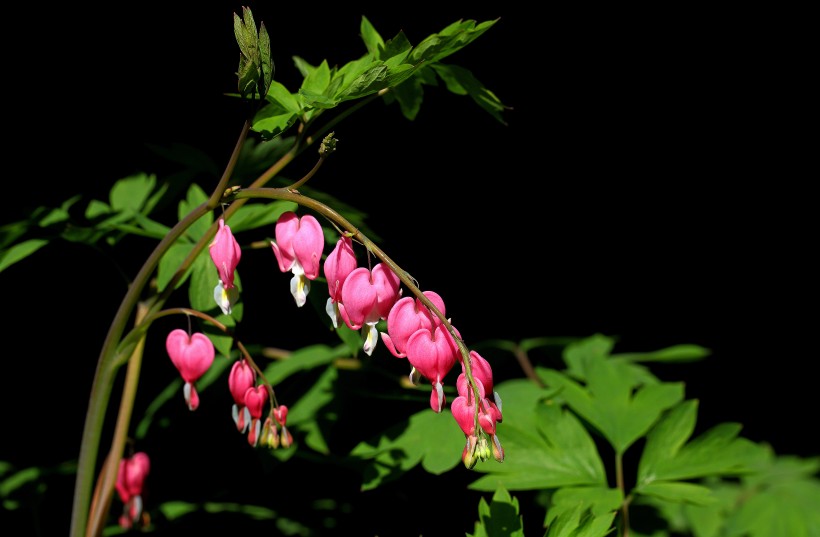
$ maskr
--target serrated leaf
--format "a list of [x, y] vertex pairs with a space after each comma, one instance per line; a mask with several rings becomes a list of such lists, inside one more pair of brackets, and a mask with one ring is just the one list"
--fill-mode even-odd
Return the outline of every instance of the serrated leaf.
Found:
[[0, 252], [0, 272], [12, 265], [30, 256], [43, 247], [48, 244], [49, 241], [45, 239], [29, 239], [14, 245]]
[[681, 401], [684, 395], [683, 383], [662, 383], [647, 385], [634, 389], [631, 371], [627, 364], [614, 362], [610, 360], [596, 360], [586, 365], [587, 385], [583, 387], [559, 371], [547, 370], [538, 373], [551, 387], [562, 390], [561, 395], [571, 407], [599, 430], [612, 445], [618, 454], [622, 454], [638, 439], [647, 433], [664, 411]]
[[496, 490], [489, 505], [483, 497], [480, 499], [478, 508], [479, 519], [475, 524], [475, 530], [473, 534], [468, 534], [468, 537], [488, 537], [501, 536], [524, 537], [523, 524], [523, 519], [520, 513], [520, 506], [517, 498], [511, 496], [507, 490], [502, 487]]
[[369, 461], [364, 470], [362, 490], [369, 490], [396, 479], [420, 463], [426, 471], [439, 475], [457, 466], [461, 461], [461, 452], [465, 443], [464, 435], [449, 412], [436, 413], [428, 408], [411, 416], [409, 420], [398, 423], [383, 433], [379, 438], [359, 443], [349, 454]]
[[572, 485], [606, 485], [605, 470], [594, 442], [586, 429], [574, 415], [550, 399], [555, 393], [539, 387], [529, 380], [519, 379], [498, 384], [496, 390], [504, 400], [503, 413], [504, 419], [496, 431], [505, 451], [505, 461], [501, 464], [494, 463], [476, 466], [474, 470], [488, 474], [469, 485], [472, 490], [494, 490], [501, 485], [509, 490], [531, 490]]
[[720, 475], [749, 473], [766, 455], [758, 445], [746, 439], [738, 437], [741, 428], [739, 424], [729, 423], [720, 424], [710, 429], [688, 444], [683, 444], [691, 435], [694, 428], [697, 402], [687, 401], [670, 410], [648, 435], [644, 451], [639, 463], [637, 492], [642, 492], [645, 485], [658, 481], [674, 481]]

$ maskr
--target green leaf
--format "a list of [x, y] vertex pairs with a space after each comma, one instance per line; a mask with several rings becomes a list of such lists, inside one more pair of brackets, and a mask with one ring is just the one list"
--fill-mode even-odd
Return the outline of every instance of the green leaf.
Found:
[[681, 401], [684, 395], [683, 383], [662, 383], [647, 385], [634, 389], [632, 372], [626, 363], [609, 360], [596, 360], [586, 365], [587, 386], [583, 387], [563, 374], [553, 370], [539, 371], [539, 376], [545, 379], [548, 385], [561, 390], [561, 395], [571, 407], [599, 430], [612, 445], [618, 454], [622, 454], [638, 439], [647, 433], [664, 411]]
[[[157, 270], [157, 287], [160, 292], [168, 285], [176, 272], [185, 259], [193, 249], [195, 244], [191, 242], [186, 242], [180, 239], [167, 250], [160, 259]], [[189, 269], [179, 280], [176, 284], [175, 289], [184, 283], [190, 273]]]
[[567, 374], [572, 377], [579, 380], [586, 380], [588, 374], [588, 370], [593, 363], [601, 362], [608, 358], [615, 342], [612, 338], [598, 334], [594, 335], [568, 344], [565, 348], [563, 354], [563, 359], [567, 367]]
[[110, 206], [104, 202], [97, 200], [91, 200], [86, 208], [84, 215], [88, 220], [93, 220], [99, 217], [111, 214], [112, 210]]
[[[233, 337], [225, 333], [208, 323], [203, 326], [202, 331], [212, 342], [215, 348], [216, 352], [225, 357], [230, 359], [234, 341]], [[215, 319], [229, 328], [235, 327], [237, 321], [231, 316], [225, 315], [221, 313]], [[242, 305], [239, 303], [232, 308], [232, 315], [239, 315], [241, 318]]]
[[670, 502], [681, 502], [690, 503], [698, 505], [708, 505], [717, 501], [709, 488], [701, 485], [685, 482], [665, 481], [663, 482], [658, 481], [643, 485], [636, 491], [643, 495], [654, 496]]
[[382, 38], [375, 28], [365, 16], [363, 16], [360, 25], [360, 34], [367, 50], [370, 55], [374, 57], [379, 57], [379, 52], [384, 46], [384, 42]]
[[[214, 298], [214, 289], [219, 281], [219, 275], [207, 249], [203, 249], [197, 256], [190, 268], [188, 272], [190, 276], [190, 283], [188, 291], [188, 296], [191, 307], [196, 310], [207, 312], [219, 308]], [[238, 279], [238, 270], [235, 273], [235, 284], [240, 290]]]
[[414, 77], [404, 83], [395, 87], [392, 91], [392, 96], [399, 104], [403, 115], [409, 120], [414, 121], [420, 110], [424, 95], [422, 83], [420, 77]]
[[30, 239], [14, 245], [0, 252], [0, 272], [12, 265], [20, 261], [33, 254], [48, 243], [49, 241], [45, 239]]
[[194, 503], [179, 501], [168, 501], [159, 505], [159, 509], [165, 518], [172, 521], [195, 512], [204, 512], [213, 514], [218, 513], [234, 513], [244, 515], [257, 520], [274, 520], [280, 517], [277, 512], [266, 507], [260, 506], [226, 502], [216, 502]]
[[346, 355], [347, 349], [342, 345], [332, 348], [326, 345], [320, 344], [316, 344], [301, 348], [291, 353], [288, 358], [274, 362], [266, 367], [264, 371], [264, 375], [273, 386], [281, 383], [285, 379], [297, 372], [308, 370], [331, 363], [333, 360]]
[[136, 213], [135, 218], [138, 225], [146, 232], [148, 236], [159, 239], [163, 238], [170, 232], [171, 228], [153, 220], [146, 216], [140, 213]]
[[548, 529], [547, 536], [552, 537], [583, 537], [602, 536], [609, 534], [612, 528], [612, 522], [623, 501], [623, 496], [621, 491], [603, 486], [593, 487], [565, 487], [559, 489], [552, 495], [544, 524]]
[[739, 424], [727, 423], [713, 427], [691, 442], [684, 444], [690, 437], [694, 428], [697, 405], [697, 401], [687, 401], [670, 410], [648, 435], [645, 448], [639, 463], [637, 492], [643, 492], [646, 485], [659, 481], [674, 481], [720, 475], [749, 473], [759, 463], [765, 454], [759, 446], [748, 440], [737, 436], [741, 428]]
[[820, 480], [801, 480], [788, 484], [782, 484], [771, 487], [746, 499], [735, 513], [726, 521], [725, 536], [771, 537], [817, 537], [820, 533], [820, 508]]
[[617, 358], [623, 360], [634, 362], [690, 362], [700, 360], [710, 355], [711, 351], [701, 346], [690, 344], [680, 344], [655, 351], [640, 353], [621, 353], [613, 354], [611, 358]]
[[451, 24], [438, 33], [430, 35], [419, 43], [410, 53], [409, 63], [416, 64], [423, 62], [430, 64], [437, 62], [461, 49], [476, 39], [497, 22], [498, 19], [477, 24], [475, 20], [457, 21]]
[[50, 225], [65, 222], [69, 217], [69, 210], [76, 202], [80, 200], [82, 196], [78, 195], [70, 198], [61, 204], [60, 208], [55, 208], [39, 219], [38, 224], [41, 227], [46, 227]]
[[[307, 74], [304, 79], [299, 89], [310, 94], [324, 95], [331, 81], [331, 70], [328, 65], [327, 60], [323, 60], [319, 66], [315, 67], [310, 67]], [[307, 67], [310, 65], [303, 61], [303, 65]]]
[[258, 47], [259, 51], [259, 58], [262, 74], [260, 93], [265, 94], [270, 86], [272, 82], [275, 71], [274, 64], [271, 54], [271, 47], [269, 35], [265, 27], [264, 22], [260, 23]]
[[503, 413], [504, 419], [497, 432], [505, 451], [505, 461], [501, 464], [488, 464], [477, 466], [474, 471], [488, 474], [469, 485], [472, 490], [494, 490], [500, 486], [513, 490], [533, 490], [571, 485], [606, 485], [606, 477], [604, 467], [592, 438], [576, 417], [551, 399], [554, 393], [539, 387], [528, 379], [520, 379], [497, 384], [496, 389], [504, 400]]
[[473, 534], [466, 534], [470, 537], [486, 537], [501, 536], [524, 537], [523, 524], [523, 519], [521, 515], [518, 499], [511, 496], [505, 488], [499, 488], [495, 492], [489, 505], [483, 497], [479, 500], [479, 519], [475, 524], [475, 530]]
[[265, 97], [268, 102], [254, 117], [252, 129], [268, 138], [276, 137], [293, 125], [296, 121], [301, 111], [301, 106], [298, 100], [280, 83], [273, 80]]
[[383, 433], [379, 438], [360, 443], [350, 452], [351, 456], [369, 460], [363, 473], [362, 490], [369, 490], [396, 479], [420, 463], [426, 471], [438, 475], [452, 469], [460, 463], [465, 440], [464, 435], [449, 412], [436, 413], [428, 408], [411, 416], [408, 421], [400, 422]]
[[288, 201], [277, 200], [275, 201], [262, 204], [258, 203], [245, 204], [238, 209], [230, 219], [228, 223], [231, 229], [234, 234], [239, 232], [266, 226], [274, 226], [281, 215], [288, 211], [296, 211], [298, 204]]
[[157, 413], [167, 402], [182, 392], [184, 382], [179, 376], [169, 384], [151, 401], [143, 415], [135, 430], [135, 438], [139, 440], [145, 438], [150, 427], [154, 421]]
[[453, 65], [446, 65], [438, 63], [432, 66], [435, 71], [444, 81], [449, 91], [458, 95], [468, 95], [482, 108], [502, 124], [507, 124], [501, 113], [511, 108], [502, 103], [496, 95], [480, 83], [469, 70]]
[[331, 453], [319, 421], [320, 417], [324, 421], [336, 421], [334, 417], [320, 416], [320, 411], [334, 401], [336, 395], [333, 388], [338, 378], [338, 370], [333, 367], [328, 367], [322, 373], [318, 380], [293, 404], [288, 404], [289, 409], [288, 416], [288, 428], [297, 428], [303, 432], [305, 444], [317, 452], [328, 455]]
[[[178, 218], [182, 220], [195, 209], [207, 201], [208, 197], [201, 187], [194, 182], [189, 188], [185, 199], [180, 201], [178, 207]], [[210, 227], [213, 222], [213, 213], [208, 212], [194, 222], [186, 231], [185, 236], [195, 242], [199, 241], [202, 237], [208, 233]]]
[[130, 216], [140, 211], [153, 190], [155, 186], [156, 180], [155, 176], [141, 173], [118, 180], [110, 191], [109, 198], [110, 204], [113, 211], [126, 213]]

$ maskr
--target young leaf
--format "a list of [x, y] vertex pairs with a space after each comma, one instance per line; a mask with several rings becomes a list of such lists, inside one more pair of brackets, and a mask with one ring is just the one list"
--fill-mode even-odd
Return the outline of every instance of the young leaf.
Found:
[[496, 536], [523, 537], [523, 517], [519, 514], [520, 510], [518, 499], [511, 496], [507, 490], [502, 487], [495, 491], [490, 504], [482, 497], [479, 502], [479, 519], [475, 524], [474, 534], [467, 534], [468, 537], [491, 537]]

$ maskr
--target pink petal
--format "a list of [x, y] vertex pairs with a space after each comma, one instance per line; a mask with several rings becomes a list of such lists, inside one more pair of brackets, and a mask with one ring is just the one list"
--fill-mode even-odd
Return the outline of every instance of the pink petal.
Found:
[[324, 244], [324, 235], [321, 226], [316, 218], [311, 215], [304, 215], [299, 222], [299, 227], [292, 241], [293, 251], [296, 258], [304, 269], [305, 275], [308, 279], [313, 280], [318, 276]]

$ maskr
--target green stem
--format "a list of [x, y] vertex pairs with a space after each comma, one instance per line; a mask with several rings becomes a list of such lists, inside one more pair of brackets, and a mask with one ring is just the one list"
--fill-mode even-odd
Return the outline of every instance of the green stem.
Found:
[[[625, 497], [625, 489], [623, 467], [623, 457], [621, 453], [616, 453], [615, 465], [616, 475], [616, 486], [621, 492], [623, 497]], [[628, 537], [629, 532], [628, 501], [624, 501], [622, 505], [622, 531], [621, 533], [622, 537]]]
[[[99, 500], [91, 505], [89, 524], [86, 535], [93, 537], [101, 535], [107, 514], [109, 510], [120, 462], [124, 449], [139, 380], [145, 341], [144, 332], [129, 360], [115, 429], [114, 438], [110, 452], [103, 466], [102, 477], [95, 496]], [[140, 303], [137, 309], [135, 323], [140, 324], [145, 316], [147, 309], [144, 304]]]
[[[140, 296], [155, 270], [162, 256], [195, 221], [217, 207], [238, 159], [239, 153], [250, 128], [250, 122], [245, 122], [232, 155], [218, 186], [207, 202], [197, 207], [177, 223], [155, 248], [143, 265], [129, 288], [115, 315], [101, 349], [91, 389], [81, 441], [71, 518], [70, 537], [81, 537], [86, 534], [93, 477], [95, 473], [104, 419], [116, 372], [119, 366], [117, 359], [119, 342], [127, 322], [137, 304]], [[118, 443], [116, 436], [111, 443]], [[173, 289], [175, 285], [169, 284], [168, 288]], [[163, 302], [163, 297], [158, 297], [158, 301]], [[196, 257], [189, 256], [190, 261]]]

